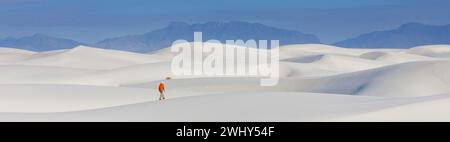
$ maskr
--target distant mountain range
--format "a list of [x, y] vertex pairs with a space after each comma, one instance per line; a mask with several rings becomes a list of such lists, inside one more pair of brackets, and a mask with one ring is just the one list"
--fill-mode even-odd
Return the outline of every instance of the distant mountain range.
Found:
[[342, 47], [355, 48], [409, 48], [422, 45], [441, 44], [450, 44], [450, 25], [438, 26], [428, 25], [417, 23], [409, 23], [400, 26], [399, 28], [393, 30], [372, 32], [373, 33], [364, 34], [360, 36], [335, 43], [334, 45]]
[[314, 35], [306, 34], [297, 31], [280, 29], [267, 26], [262, 24], [256, 23], [241, 22], [237, 21], [227, 22], [228, 23], [218, 22], [210, 22], [202, 24], [189, 24], [181, 22], [173, 22], [164, 28], [140, 35], [127, 36], [107, 39], [96, 44], [95, 46], [110, 49], [118, 49], [120, 50], [125, 49], [129, 51], [142, 52], [147, 52], [167, 47], [171, 45], [173, 41], [181, 39], [189, 41], [193, 41], [193, 32], [203, 32], [203, 42], [211, 39], [215, 39], [225, 43], [226, 40], [234, 40], [241, 39], [245, 41], [250, 39], [259, 40], [280, 40], [280, 45], [310, 43], [320, 43], [319, 39]]
[[34, 35], [26, 37], [18, 38], [14, 38], [10, 37], [2, 39], [0, 39], [0, 47], [9, 47], [28, 50], [35, 51], [46, 51], [62, 49], [67, 49], [75, 47], [79, 45], [83, 45], [83, 43], [68, 39], [58, 38], [49, 36], [42, 34], [34, 34]]
[[306, 34], [296, 31], [276, 28], [257, 23], [251, 23], [245, 22], [234, 21], [226, 23], [220, 22], [210, 22], [202, 24], [189, 24], [181, 22], [173, 22], [166, 27], [140, 35], [132, 35], [107, 39], [94, 44], [85, 44], [72, 40], [52, 37], [40, 34], [37, 34], [30, 37], [17, 38], [7, 38], [0, 41], [0, 47], [11, 47], [36, 51], [46, 51], [50, 50], [71, 48], [80, 45], [86, 45], [109, 49], [138, 52], [147, 52], [169, 47], [173, 41], [181, 39], [189, 41], [193, 41], [194, 32], [203, 32], [203, 41], [214, 39], [224, 42], [227, 40], [235, 40], [239, 39], [246, 40], [252, 39], [259, 40], [280, 40], [280, 45], [312, 43], [320, 43], [319, 39], [314, 35]]
[[[227, 40], [235, 40], [239, 39], [246, 40], [252, 39], [259, 40], [280, 40], [280, 45], [297, 44], [309, 44], [320, 43], [320, 41], [316, 36], [292, 30], [288, 30], [271, 27], [261, 24], [236, 21], [230, 22], [209, 22], [201, 24], [189, 24], [181, 22], [172, 22], [167, 27], [139, 35], [133, 35], [106, 39], [97, 43], [91, 44], [86, 44], [73, 40], [53, 37], [41, 34], [36, 34], [31, 36], [19, 38], [8, 38], [0, 39], [0, 47], [9, 47], [35, 51], [47, 51], [52, 50], [73, 48], [79, 45], [85, 45], [98, 47], [102, 48], [136, 52], [149, 52], [170, 46], [174, 40], [183, 39], [189, 41], [193, 41], [193, 32], [203, 32], [203, 41], [214, 39], [224, 42]], [[421, 45], [438, 44], [450, 44], [450, 25], [438, 26], [428, 25], [416, 23], [405, 24], [394, 30], [380, 31], [364, 34], [355, 38], [345, 40], [332, 44], [340, 47], [357, 48], [408, 48]]]

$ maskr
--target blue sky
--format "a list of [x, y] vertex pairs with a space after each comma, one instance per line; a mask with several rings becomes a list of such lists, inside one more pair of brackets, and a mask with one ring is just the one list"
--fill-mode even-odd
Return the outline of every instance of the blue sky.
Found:
[[450, 1], [446, 0], [119, 0], [0, 0], [0, 38], [11, 36], [15, 37], [26, 36], [36, 33], [41, 33], [59, 37], [69, 38], [84, 42], [91, 43], [107, 38], [126, 35], [143, 33], [166, 26], [170, 21], [181, 21], [192, 23], [211, 21], [229, 21], [233, 20], [257, 22], [276, 27], [296, 30], [317, 35], [325, 44], [341, 40], [361, 34], [378, 30], [392, 29], [404, 23], [415, 22], [438, 25], [450, 24]]

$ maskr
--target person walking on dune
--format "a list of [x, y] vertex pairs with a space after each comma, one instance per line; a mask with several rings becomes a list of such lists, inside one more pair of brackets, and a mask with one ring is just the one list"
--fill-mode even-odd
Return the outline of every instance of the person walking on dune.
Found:
[[159, 100], [164, 100], [165, 98], [164, 94], [165, 90], [165, 85], [164, 81], [161, 81], [159, 85], [158, 89], [160, 93], [160, 97]]

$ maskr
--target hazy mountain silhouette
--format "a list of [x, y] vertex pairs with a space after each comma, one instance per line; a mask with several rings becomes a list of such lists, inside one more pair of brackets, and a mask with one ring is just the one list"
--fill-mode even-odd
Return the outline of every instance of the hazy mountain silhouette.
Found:
[[310, 43], [320, 43], [319, 39], [314, 35], [306, 34], [296, 31], [276, 28], [257, 23], [251, 23], [245, 22], [234, 21], [230, 22], [209, 22], [201, 24], [189, 24], [181, 22], [173, 22], [164, 28], [146, 33], [141, 35], [136, 35], [126, 36], [108, 39], [97, 43], [96, 46], [104, 48], [140, 52], [146, 52], [168, 47], [176, 40], [183, 39], [189, 41], [193, 41], [193, 32], [203, 32], [203, 41], [206, 41], [210, 39], [215, 39], [224, 42], [227, 40], [235, 40], [239, 39], [246, 40], [252, 39], [259, 40], [280, 40], [280, 45]]
[[45, 51], [62, 49], [66, 49], [75, 47], [79, 45], [82, 45], [83, 43], [68, 39], [58, 38], [49, 36], [42, 34], [33, 34], [35, 35], [24, 37], [19, 38], [7, 37], [9, 38], [0, 39], [0, 47], [9, 47], [28, 50], [35, 51]]
[[[239, 39], [246, 40], [252, 39], [259, 40], [280, 40], [280, 45], [297, 44], [320, 43], [319, 39], [315, 36], [310, 34], [306, 34], [296, 31], [276, 28], [257, 23], [251, 23], [245, 22], [234, 21], [230, 22], [210, 22], [199, 24], [189, 24], [181, 22], [172, 22], [167, 27], [139, 35], [132, 35], [107, 39], [91, 45], [102, 48], [138, 52], [147, 52], [169, 47], [173, 41], [181, 39], [189, 41], [193, 41], [193, 32], [203, 32], [203, 41], [214, 39], [224, 42], [227, 40], [235, 40]], [[439, 44], [450, 44], [450, 25], [436, 26], [417, 23], [409, 23], [402, 25], [397, 29], [385, 31], [378, 31], [361, 35], [357, 37], [341, 41], [333, 44], [340, 47], [359, 48], [408, 48], [422, 45]], [[79, 45], [89, 45], [73, 40], [54, 37], [42, 34], [36, 34], [31, 36], [16, 38], [9, 37], [0, 40], [0, 47], [7, 47], [16, 48], [34, 51], [44, 51], [73, 48]]]
[[403, 25], [396, 29], [387, 31], [380, 31], [364, 34], [360, 36], [335, 43], [334, 45], [343, 47], [356, 48], [409, 48], [422, 45], [441, 44], [450, 44], [450, 25], [436, 26], [417, 23], [409, 23]]

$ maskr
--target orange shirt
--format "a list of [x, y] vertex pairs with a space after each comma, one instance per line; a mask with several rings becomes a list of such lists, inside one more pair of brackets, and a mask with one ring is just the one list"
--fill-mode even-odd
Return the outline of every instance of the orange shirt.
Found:
[[164, 83], [160, 83], [158, 89], [159, 87], [159, 92], [164, 92], [165, 90], [165, 84]]

